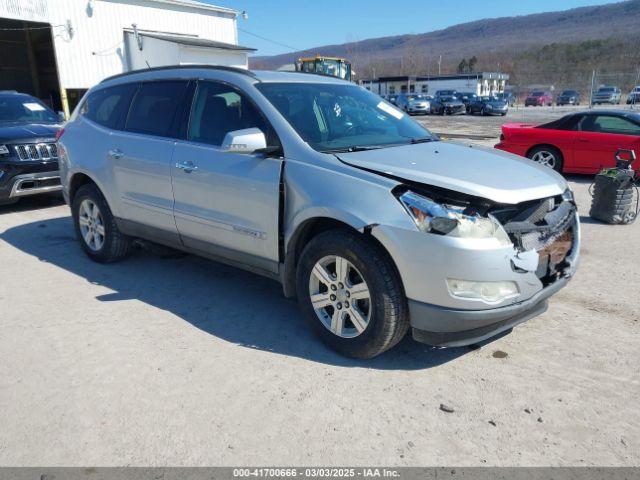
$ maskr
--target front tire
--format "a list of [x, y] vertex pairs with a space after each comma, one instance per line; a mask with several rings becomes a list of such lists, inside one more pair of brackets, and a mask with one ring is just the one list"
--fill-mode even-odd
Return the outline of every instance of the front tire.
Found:
[[345, 356], [362, 359], [372, 358], [393, 347], [403, 338], [409, 327], [409, 315], [407, 303], [399, 276], [392, 261], [382, 248], [358, 234], [347, 230], [332, 230], [320, 234], [311, 240], [304, 249], [297, 267], [297, 292], [299, 302], [313, 329], [326, 345]]
[[77, 237], [85, 253], [93, 260], [99, 263], [109, 263], [117, 261], [127, 256], [131, 250], [132, 240], [120, 232], [108, 205], [104, 197], [96, 185], [90, 184], [81, 186], [72, 200], [72, 213]]

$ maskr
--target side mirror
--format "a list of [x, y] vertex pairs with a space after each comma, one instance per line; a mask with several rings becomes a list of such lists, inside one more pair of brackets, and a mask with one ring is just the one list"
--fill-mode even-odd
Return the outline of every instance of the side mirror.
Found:
[[58, 111], [57, 113], [58, 117], [61, 121], [66, 121], [65, 113], [62, 111]]
[[229, 153], [245, 153], [243, 154], [253, 153], [267, 147], [265, 134], [260, 129], [256, 128], [249, 128], [240, 130], [232, 131], [226, 134], [221, 147], [222, 151]]

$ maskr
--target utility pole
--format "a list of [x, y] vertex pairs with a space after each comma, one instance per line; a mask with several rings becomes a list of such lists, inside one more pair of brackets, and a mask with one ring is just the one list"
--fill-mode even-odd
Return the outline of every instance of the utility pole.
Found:
[[441, 67], [442, 55], [439, 55], [438, 66], [438, 74], [440, 77], [441, 73]]
[[591, 86], [590, 95], [589, 108], [591, 109], [593, 106], [593, 97], [595, 82], [596, 71], [594, 70], [593, 69], [592, 74]]

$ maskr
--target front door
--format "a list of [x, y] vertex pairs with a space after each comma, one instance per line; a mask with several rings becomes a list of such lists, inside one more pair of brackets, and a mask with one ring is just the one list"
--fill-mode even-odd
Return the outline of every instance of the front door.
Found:
[[175, 221], [183, 242], [188, 247], [275, 273], [278, 267], [280, 178], [283, 159], [266, 157], [262, 154], [240, 154], [223, 152], [220, 147], [226, 134], [231, 131], [249, 128], [259, 128], [267, 137], [269, 146], [278, 141], [270, 126], [252, 102], [243, 94], [227, 84], [200, 80], [193, 101], [186, 140], [178, 141], [173, 152], [172, 177], [175, 204], [174, 209]]
[[601, 114], [587, 114], [580, 123], [574, 151], [577, 169], [585, 173], [596, 173], [603, 168], [610, 168], [616, 165], [615, 154], [618, 149], [636, 149], [636, 154], [640, 154], [640, 125], [620, 116]]

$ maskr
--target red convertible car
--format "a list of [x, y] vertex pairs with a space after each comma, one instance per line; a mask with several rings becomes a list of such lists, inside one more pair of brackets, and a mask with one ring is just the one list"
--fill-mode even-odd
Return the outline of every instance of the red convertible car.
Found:
[[[635, 150], [640, 158], [640, 113], [625, 111], [603, 111], [598, 110], [570, 114], [552, 122], [536, 126], [527, 124], [511, 123], [502, 126], [502, 134], [496, 148], [522, 156], [554, 169], [559, 172], [592, 174], [599, 172], [602, 168], [615, 166], [615, 154], [618, 149]], [[640, 162], [636, 162], [633, 168], [640, 172]]]

